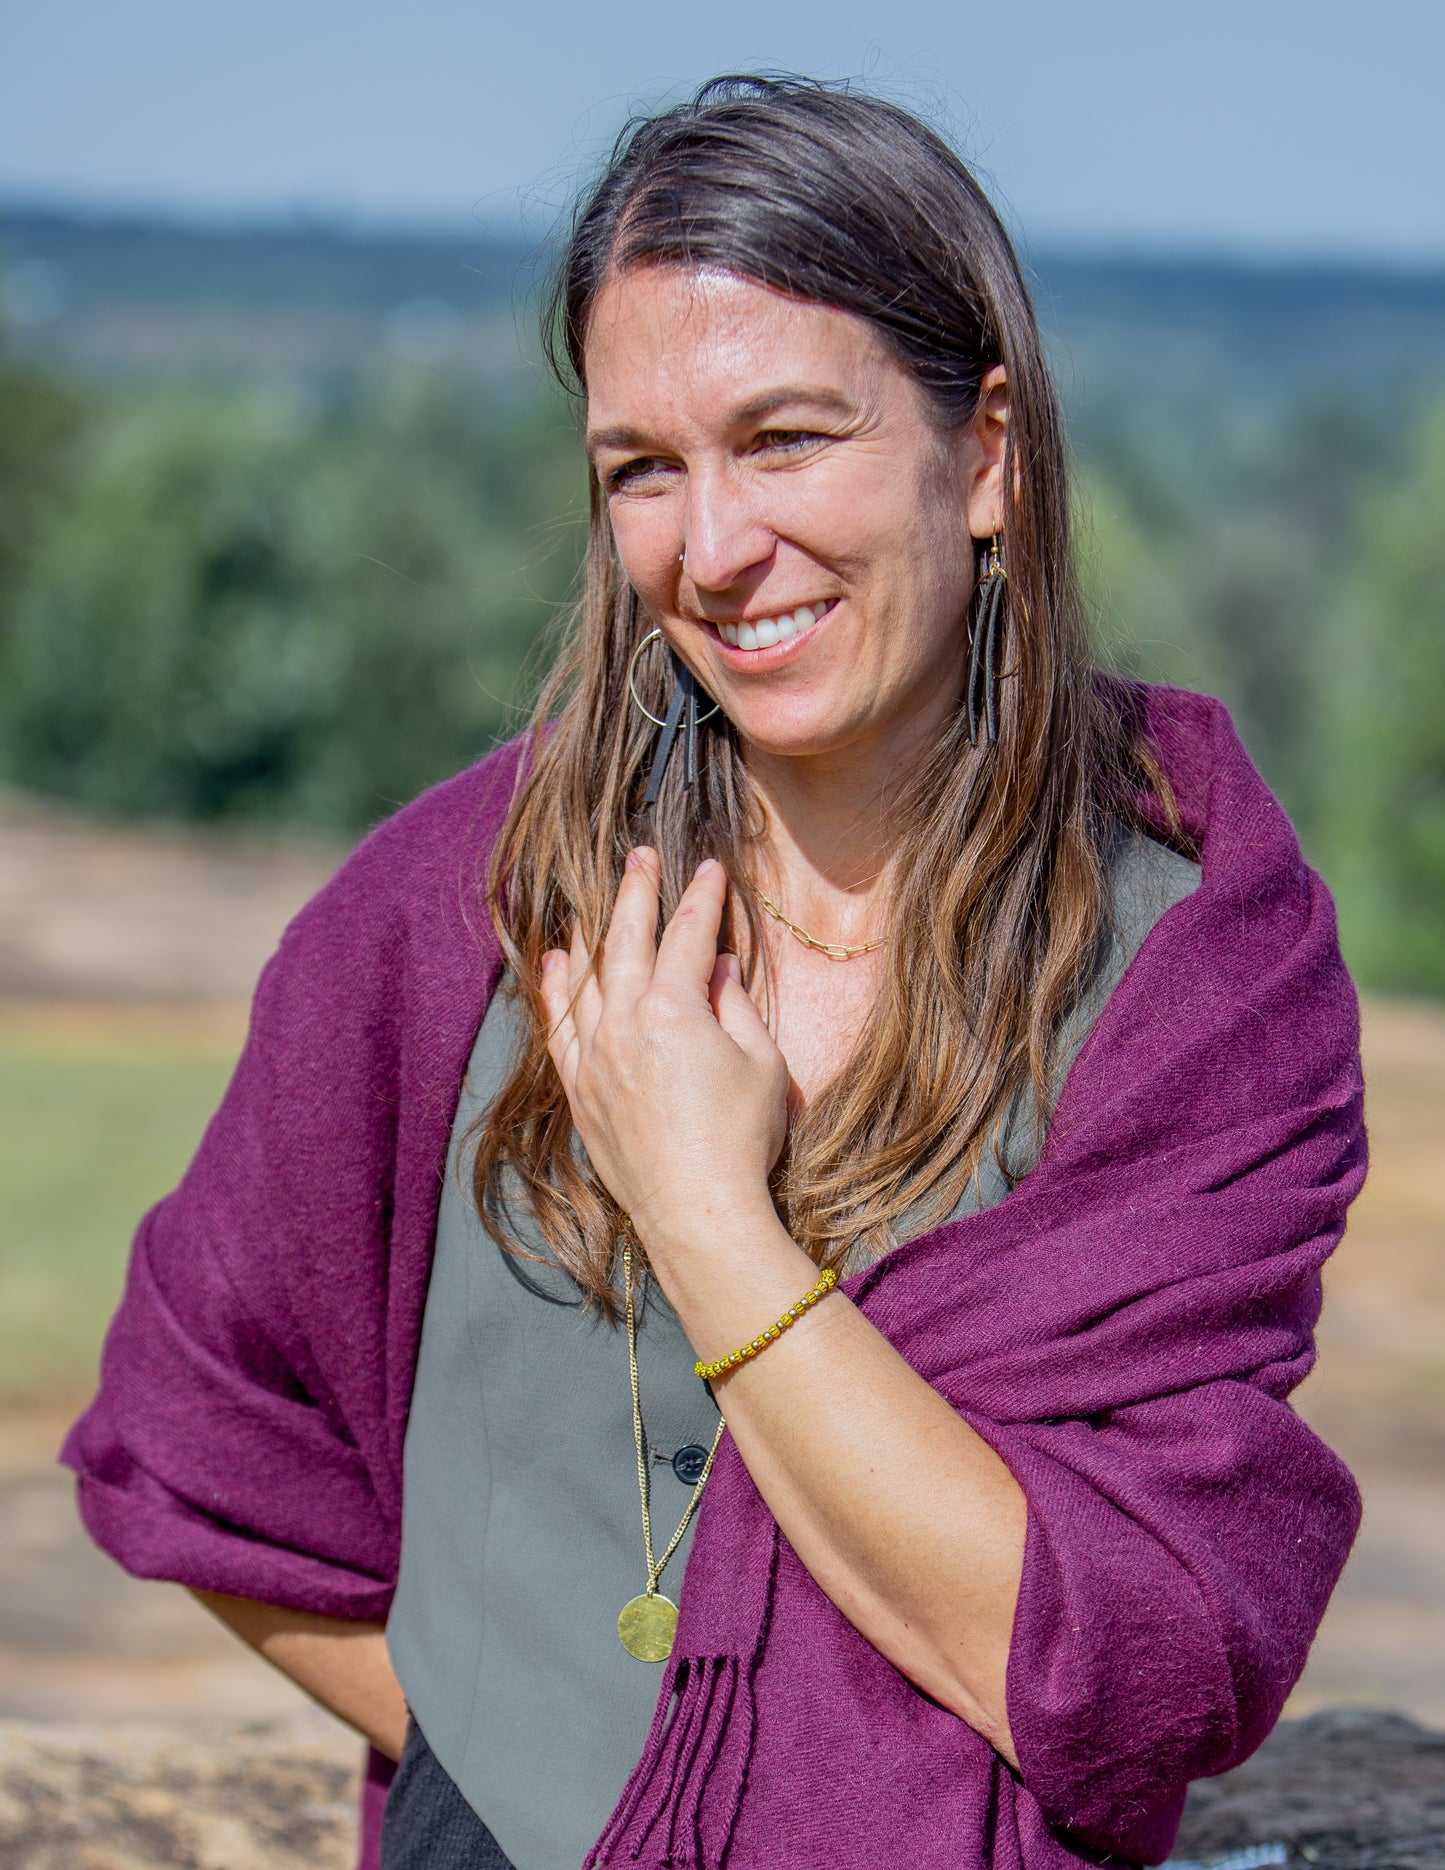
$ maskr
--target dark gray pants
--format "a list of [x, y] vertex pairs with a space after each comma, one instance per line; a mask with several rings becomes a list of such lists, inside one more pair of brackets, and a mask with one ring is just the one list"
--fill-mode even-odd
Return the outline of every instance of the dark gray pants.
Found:
[[380, 1870], [514, 1870], [498, 1844], [431, 1751], [414, 1719], [409, 1725], [404, 1751], [385, 1804]]

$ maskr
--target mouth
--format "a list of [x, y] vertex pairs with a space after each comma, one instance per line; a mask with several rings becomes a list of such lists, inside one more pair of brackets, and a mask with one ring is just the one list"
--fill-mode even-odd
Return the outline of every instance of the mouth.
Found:
[[736, 623], [716, 622], [712, 627], [723, 644], [732, 649], [751, 654], [781, 646], [812, 630], [833, 607], [836, 600], [819, 600], [776, 615]]

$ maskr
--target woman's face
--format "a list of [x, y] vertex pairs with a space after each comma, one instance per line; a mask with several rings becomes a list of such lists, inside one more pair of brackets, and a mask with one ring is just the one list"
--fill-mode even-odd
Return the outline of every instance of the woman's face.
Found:
[[774, 756], [863, 755], [893, 763], [931, 741], [959, 700], [965, 664], [976, 538], [998, 531], [1006, 402], [1002, 370], [989, 373], [974, 421], [953, 435], [940, 435], [920, 392], [862, 318], [794, 299], [730, 274], [655, 267], [615, 275], [598, 297], [587, 340], [588, 450], [606, 497], [620, 560], [647, 612], [753, 747]]

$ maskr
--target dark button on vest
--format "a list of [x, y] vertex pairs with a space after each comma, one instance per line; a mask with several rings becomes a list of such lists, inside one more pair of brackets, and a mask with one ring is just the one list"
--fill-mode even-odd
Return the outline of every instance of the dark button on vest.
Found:
[[693, 1487], [700, 1479], [708, 1458], [708, 1449], [700, 1444], [690, 1443], [678, 1449], [671, 1459], [671, 1466], [678, 1480], [688, 1487]]

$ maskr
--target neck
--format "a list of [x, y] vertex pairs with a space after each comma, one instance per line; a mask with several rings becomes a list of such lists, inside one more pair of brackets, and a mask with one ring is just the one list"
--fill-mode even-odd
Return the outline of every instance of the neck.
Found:
[[906, 829], [901, 798], [924, 747], [896, 742], [875, 751], [854, 746], [807, 757], [778, 756], [750, 748], [747, 767], [767, 817], [758, 881], [794, 920], [827, 939], [848, 942], [867, 940], [881, 931], [876, 902], [885, 895], [890, 859]]

